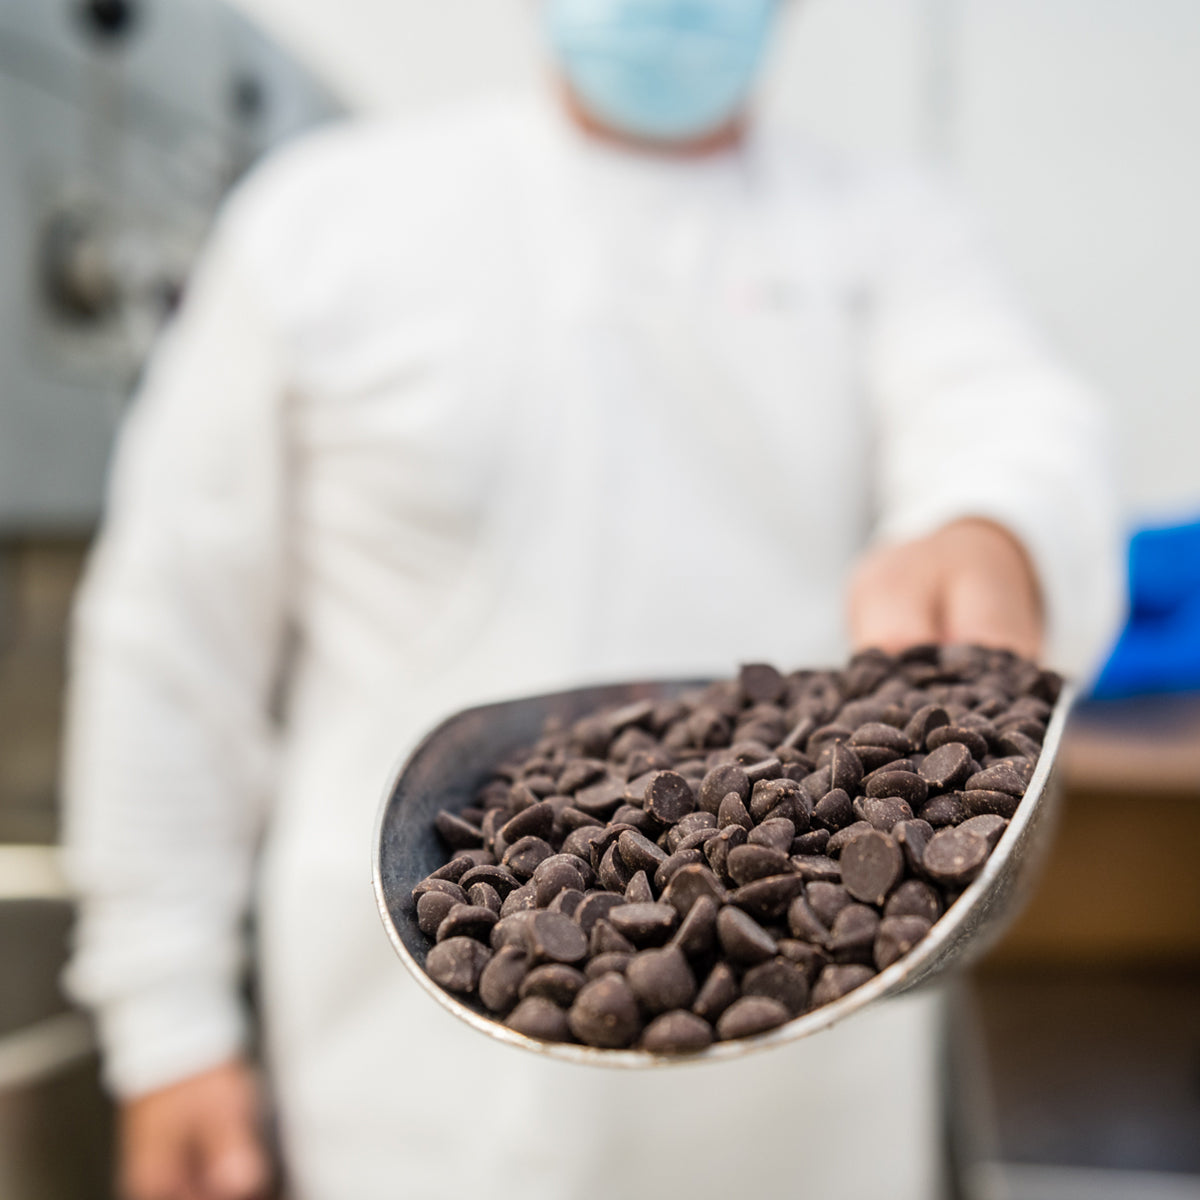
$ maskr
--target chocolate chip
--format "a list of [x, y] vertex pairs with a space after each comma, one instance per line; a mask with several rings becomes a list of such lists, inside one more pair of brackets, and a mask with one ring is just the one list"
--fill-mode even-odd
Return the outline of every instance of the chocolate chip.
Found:
[[728, 897], [729, 902], [749, 913], [757, 919], [764, 921], [782, 917], [792, 899], [804, 891], [804, 879], [794, 872], [757, 879], [734, 890]]
[[873, 773], [866, 787], [866, 794], [873, 798], [898, 797], [906, 801], [912, 808], [916, 808], [928, 798], [928, 783], [916, 772], [901, 771], [887, 769]]
[[889, 832], [897, 822], [912, 819], [913, 813], [909, 805], [900, 797], [885, 797], [881, 798], [862, 797], [855, 799], [853, 807], [855, 815], [878, 831]]
[[827, 928], [831, 927], [838, 913], [854, 902], [848, 891], [841, 883], [813, 882], [806, 885], [806, 899], [820, 922]]
[[936, 704], [929, 704], [921, 707], [913, 715], [905, 727], [905, 732], [914, 746], [923, 746], [930, 732], [936, 729], [948, 726], [951, 718], [944, 708]]
[[506, 897], [522, 883], [513, 872], [501, 866], [480, 865], [472, 867], [461, 876], [460, 886], [468, 889], [479, 883], [484, 883], [496, 890], [502, 899]]
[[586, 982], [584, 974], [575, 968], [559, 963], [550, 963], [539, 966], [528, 972], [520, 985], [520, 997], [524, 999], [535, 995], [551, 1000], [561, 1008], [569, 1008]]
[[601, 919], [596, 922], [592, 929], [589, 940], [589, 954], [594, 956], [606, 953], [633, 953], [635, 949], [634, 945], [611, 925], [607, 920]]
[[590, 935], [597, 921], [606, 918], [613, 909], [625, 903], [623, 897], [616, 894], [601, 892], [591, 892], [586, 895], [574, 914], [574, 918], [586, 936]]
[[969, 748], [961, 742], [953, 741], [932, 750], [923, 760], [919, 769], [919, 775], [932, 789], [947, 790], [957, 788], [974, 772], [976, 765]]
[[844, 790], [835, 789], [830, 791], [815, 804], [812, 819], [816, 824], [834, 832], [852, 823], [854, 819], [851, 799]]
[[634, 956], [634, 952], [605, 952], [590, 959], [584, 969], [585, 976], [590, 980], [598, 978], [607, 973], [614, 973], [623, 974]]
[[885, 917], [913, 916], [923, 918], [932, 924], [941, 916], [942, 904], [935, 889], [928, 884], [918, 880], [907, 880], [898, 886], [889, 897], [884, 910]]
[[879, 915], [871, 908], [863, 904], [851, 904], [841, 911], [835, 920], [826, 944], [837, 962], [871, 962], [874, 941], [880, 922]]
[[987, 841], [976, 833], [955, 828], [939, 830], [930, 840], [924, 855], [924, 869], [934, 880], [948, 887], [963, 887], [970, 883], [982, 868], [987, 857], [989, 849]]
[[626, 904], [612, 910], [609, 915], [609, 920], [615, 929], [639, 947], [656, 946], [661, 945], [669, 939], [679, 921], [679, 914], [673, 906], [667, 903], [642, 903], [638, 904]]
[[933, 797], [919, 809], [919, 818], [925, 821], [933, 827], [938, 828], [956, 825], [966, 819], [968, 814], [962, 799], [962, 793], [952, 793]]
[[585, 897], [584, 892], [573, 889], [566, 889], [556, 895], [549, 906], [549, 911], [561, 913], [569, 917], [574, 917]]
[[519, 998], [520, 986], [528, 971], [527, 957], [524, 951], [515, 945], [506, 945], [498, 950], [483, 969], [479, 978], [478, 987], [480, 1000], [489, 1011], [505, 1014], [515, 1006]]
[[819, 881], [840, 882], [841, 874], [839, 863], [830, 857], [817, 855], [793, 855], [789, 860], [793, 871], [806, 881]]
[[515, 946], [524, 952], [527, 944], [527, 925], [536, 910], [530, 909], [502, 917], [493, 928], [489, 941], [492, 948], [497, 951], [509, 945]]
[[724, 797], [719, 806], [716, 820], [720, 828], [732, 824], [740, 825], [748, 831], [753, 828], [753, 822], [740, 796], [735, 792], [731, 792]]
[[677, 910], [681, 916], [686, 916], [699, 899], [708, 898], [719, 903], [725, 899], [725, 889], [710, 868], [700, 864], [689, 864], [675, 873], [664, 889], [661, 898], [663, 903], [669, 904]]
[[707, 1048], [713, 1041], [713, 1029], [706, 1020], [687, 1011], [677, 1010], [657, 1016], [644, 1030], [640, 1044], [645, 1051], [658, 1054], [672, 1054], [693, 1053]]
[[473, 885], [469, 892], [469, 901], [472, 905], [486, 907], [499, 916], [502, 901], [500, 895], [490, 884], [480, 882]]
[[624, 891], [624, 898], [628, 904], [654, 903], [656, 898], [645, 871], [638, 871], [630, 880]]
[[831, 857], [840, 857], [844, 850], [852, 841], [866, 833], [871, 832], [874, 828], [868, 821], [858, 820], [834, 833], [827, 844], [826, 854]]
[[420, 896], [417, 902], [418, 928], [428, 937], [434, 937], [438, 929], [451, 910], [462, 903], [453, 896], [439, 891], [430, 891]]
[[801, 786], [789, 778], [761, 781], [754, 786], [748, 810], [753, 821], [763, 821], [773, 813], [786, 813], [794, 820], [803, 813], [803, 829], [808, 827], [808, 806], [801, 798]]
[[731, 962], [752, 965], [775, 956], [776, 941], [748, 914], [734, 907], [727, 906], [721, 909], [717, 917], [717, 934], [722, 949]]
[[568, 1022], [571, 1032], [584, 1043], [595, 1047], [616, 1049], [627, 1047], [635, 1041], [642, 1029], [636, 999], [632, 990], [623, 976], [615, 973], [608, 973], [586, 984], [577, 997], [568, 1014]]
[[789, 819], [781, 817], [773, 817], [765, 820], [748, 834], [747, 844], [772, 848], [786, 855], [789, 851], [796, 832], [793, 822]]
[[778, 942], [778, 954], [801, 969], [811, 989], [821, 971], [829, 962], [829, 956], [821, 947], [804, 940], [785, 938]]
[[689, 782], [682, 776], [672, 771], [660, 771], [654, 775], [645, 790], [644, 809], [664, 825], [672, 824], [695, 809], [696, 800]]
[[[700, 849], [693, 848], [685, 850], [681, 849], [672, 854], [659, 865], [654, 876], [654, 887], [660, 891], [664, 890], [679, 871], [690, 865], [698, 865], [704, 862], [704, 855]], [[709, 843], [705, 842], [705, 850]]]
[[973, 816], [994, 815], [1006, 820], [1011, 819], [1018, 809], [1020, 798], [1005, 792], [975, 789], [961, 793], [961, 800], [967, 812]]
[[796, 965], [780, 957], [747, 970], [742, 983], [743, 996], [763, 996], [782, 1003], [791, 1016], [799, 1016], [804, 1010], [808, 1002], [809, 984], [804, 971]]
[[757, 1035], [776, 1028], [786, 1023], [792, 1017], [787, 1008], [777, 1000], [762, 996], [748, 996], [734, 1001], [719, 1018], [716, 1025], [717, 1037], [722, 1040], [734, 1040]]
[[923, 857], [925, 848], [933, 833], [933, 825], [922, 819], [900, 821], [892, 828], [891, 835], [903, 851], [906, 865], [910, 872], [920, 872], [923, 867]]
[[543, 911], [535, 914], [526, 925], [527, 947], [533, 962], [549, 961], [575, 964], [587, 956], [587, 940], [581, 927], [570, 918], [560, 914]]
[[715, 1022], [720, 1016], [740, 995], [740, 990], [734, 970], [726, 962], [718, 962], [712, 969], [698, 993], [692, 1008], [695, 1013], [709, 1022]]
[[718, 909], [716, 901], [710, 895], [699, 895], [690, 906], [670, 944], [678, 948], [685, 954], [693, 958], [708, 954], [713, 948], [716, 938], [716, 917]]
[[527, 836], [509, 846], [502, 859], [502, 864], [521, 880], [529, 880], [539, 864], [554, 854], [553, 848], [544, 840], [537, 837]]
[[829, 762], [831, 789], [840, 789], [848, 793], [855, 791], [862, 781], [864, 772], [863, 765], [857, 753], [846, 743], [835, 743], [832, 748]]
[[960, 829], [974, 833], [984, 838], [988, 845], [990, 850], [994, 848], [1008, 826], [1008, 820], [994, 814], [984, 814], [971, 817], [961, 823]]
[[794, 855], [825, 855], [831, 835], [829, 830], [825, 828], [819, 828], [794, 838], [790, 847], [790, 853]]
[[736, 763], [725, 763], [715, 767], [705, 775], [700, 786], [699, 798], [700, 808], [716, 815], [719, 811], [721, 802], [729, 793], [735, 793], [744, 803], [749, 799], [751, 791], [751, 783], [741, 765]]
[[582, 892], [585, 882], [580, 867], [582, 861], [569, 855], [557, 855], [545, 860], [536, 867], [531, 880], [534, 887], [536, 903], [540, 907], [548, 907], [559, 893], [569, 889]]
[[786, 681], [780, 672], [772, 665], [760, 663], [742, 665], [739, 674], [739, 685], [742, 695], [751, 703], [774, 703], [782, 698], [786, 688]]
[[696, 995], [696, 981], [684, 953], [677, 948], [669, 946], [661, 949], [646, 950], [636, 955], [626, 970], [626, 979], [645, 1012], [653, 1014], [690, 1006]]
[[895, 751], [901, 754], [908, 754], [914, 749], [914, 745], [904, 731], [882, 723], [874, 722], [859, 726], [849, 739], [851, 747], [865, 746], [870, 747], [879, 747]]
[[444, 879], [435, 878], [431, 876], [425, 879], [414, 888], [411, 894], [414, 901], [418, 903], [423, 896], [435, 892], [451, 897], [456, 903], [468, 903], [467, 893], [462, 886]]
[[531, 836], [541, 839], [548, 839], [553, 828], [555, 815], [553, 805], [543, 800], [531, 805], [515, 815], [499, 830], [500, 834], [510, 846], [520, 841], [523, 837]]
[[892, 837], [880, 832], [872, 831], [857, 838], [845, 848], [841, 856], [842, 883], [851, 896], [867, 904], [882, 905], [903, 874], [904, 862], [903, 852]]
[[477, 865], [472, 859], [463, 855], [457, 855], [447, 863], [430, 874], [423, 883], [427, 883], [433, 880], [440, 880], [450, 882], [458, 882], [466, 872]]
[[1028, 783], [1009, 762], [1000, 762], [974, 774], [965, 782], [964, 791], [987, 790], [1006, 793], [1017, 798], [1023, 797]]
[[873, 978], [876, 973], [869, 966], [858, 964], [831, 964], [823, 969], [812, 992], [812, 1007], [816, 1008], [841, 998]]
[[482, 942], [489, 942], [492, 929], [498, 919], [497, 914], [487, 907], [467, 905], [455, 905], [440, 923], [437, 930], [437, 938], [438, 942], [465, 937], [473, 938]]
[[507, 1025], [515, 1031], [527, 1037], [543, 1041], [562, 1042], [571, 1040], [572, 1031], [567, 1013], [551, 1001], [543, 997], [533, 996], [521, 1001], [508, 1017]]
[[435, 828], [445, 843], [453, 849], [467, 849], [483, 847], [483, 834], [481, 829], [448, 812], [438, 812], [435, 818]]
[[747, 839], [747, 831], [741, 825], [732, 825], [723, 828], [716, 837], [706, 842], [703, 848], [703, 853], [715, 874], [721, 879], [727, 875], [728, 856], [732, 849], [745, 844]]
[[934, 729], [926, 736], [926, 747], [931, 753], [950, 745], [965, 745], [970, 757], [981, 759], [988, 751], [987, 739], [977, 731], [959, 726], [947, 726]]
[[667, 857], [667, 853], [643, 834], [633, 830], [626, 830], [620, 836], [617, 843], [620, 855], [626, 866], [635, 871], [654, 872]]
[[890, 916], [880, 922], [875, 940], [873, 953], [875, 965], [881, 971], [908, 953], [928, 932], [931, 927], [930, 922], [918, 916]]
[[756, 879], [790, 872], [790, 861], [787, 852], [776, 847], [746, 843], [729, 850], [726, 869], [730, 878], [739, 885], [744, 885]]
[[426, 969], [431, 978], [446, 990], [461, 994], [469, 994], [475, 990], [482, 972], [492, 957], [492, 951], [480, 942], [470, 937], [455, 937], [438, 943], [430, 950], [426, 959]]

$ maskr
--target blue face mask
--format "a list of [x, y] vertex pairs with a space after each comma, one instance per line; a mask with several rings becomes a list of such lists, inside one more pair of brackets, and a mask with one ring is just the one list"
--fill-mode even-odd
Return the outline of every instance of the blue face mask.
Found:
[[577, 99], [592, 117], [611, 129], [642, 140], [680, 143], [695, 140], [717, 131], [739, 112], [755, 80], [779, 0], [545, 0], [545, 16], [551, 45]]

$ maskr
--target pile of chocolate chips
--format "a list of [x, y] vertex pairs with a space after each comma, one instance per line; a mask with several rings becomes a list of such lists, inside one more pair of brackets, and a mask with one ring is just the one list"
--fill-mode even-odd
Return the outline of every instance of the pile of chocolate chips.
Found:
[[780, 671], [762, 663], [673, 701], [633, 703], [548, 730], [528, 753], [500, 766], [469, 809], [436, 817], [450, 860], [412, 890], [420, 928], [432, 940], [426, 971], [440, 985], [530, 1038], [666, 1053], [698, 1052], [713, 1041], [757, 1035], [849, 993], [910, 951], [979, 872], [1026, 793], [1061, 679], [1006, 652], [963, 646], [922, 646], [893, 657], [875, 650], [858, 654], [843, 671]]

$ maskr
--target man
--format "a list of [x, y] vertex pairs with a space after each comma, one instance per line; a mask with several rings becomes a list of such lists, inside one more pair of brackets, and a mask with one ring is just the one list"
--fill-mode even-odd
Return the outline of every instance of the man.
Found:
[[110, 1083], [121, 1102], [123, 1190], [133, 1200], [239, 1200], [261, 1194], [269, 1176], [238, 991], [241, 920], [255, 911], [266, 1045], [290, 1194], [300, 1198], [722, 1196], [741, 1190], [828, 1198], [929, 1196], [937, 1187], [936, 998], [896, 1001], [824, 1037], [737, 1064], [626, 1075], [541, 1062], [457, 1026], [405, 976], [377, 925], [366, 870], [375, 804], [394, 760], [442, 715], [470, 703], [601, 678], [731, 672], [742, 659], [825, 664], [855, 645], [965, 640], [1010, 646], [1075, 671], [1089, 666], [1116, 622], [1116, 556], [1102, 439], [1086, 395], [1046, 355], [996, 287], [957, 206], [920, 176], [875, 171], [750, 129], [745, 106], [778, 4], [757, 0], [546, 0], [544, 14], [566, 106], [542, 99], [444, 114], [414, 126], [357, 125], [309, 140], [264, 169], [231, 204], [121, 439], [109, 514], [79, 605], [69, 759], [69, 855], [84, 907], [72, 987], [98, 1011]]

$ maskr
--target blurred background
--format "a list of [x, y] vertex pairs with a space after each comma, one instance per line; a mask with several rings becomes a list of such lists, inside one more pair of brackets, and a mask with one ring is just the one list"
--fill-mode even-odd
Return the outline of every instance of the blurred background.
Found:
[[[1065, 754], [1066, 812], [1053, 861], [1021, 924], [959, 992], [947, 1052], [957, 1185], [965, 1198], [1200, 1197], [1200, 534], [1200, 361], [1196, 349], [1200, 312], [1200, 7], [1191, 0], [809, 0], [793, 4], [764, 102], [770, 118], [852, 150], [939, 159], [957, 172], [991, 229], [999, 255], [1048, 336], [1102, 395], [1115, 425], [1129, 530], [1150, 529], [1131, 549], [1133, 620], [1092, 700], [1079, 711]], [[530, 4], [520, 0], [240, 0], [0, 0], [0, 1198], [107, 1197], [108, 1112], [98, 1088], [90, 1027], [57, 992], [70, 917], [55, 859], [59, 707], [69, 603], [99, 513], [110, 438], [156, 332], [172, 310], [220, 198], [259, 155], [341, 112], [410, 113], [472, 95], [528, 86], [541, 69]], [[1175, 587], [1169, 604], [1155, 585], [1165, 563]]]

